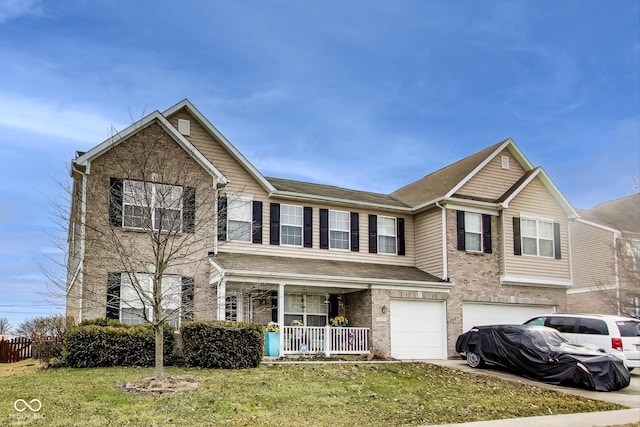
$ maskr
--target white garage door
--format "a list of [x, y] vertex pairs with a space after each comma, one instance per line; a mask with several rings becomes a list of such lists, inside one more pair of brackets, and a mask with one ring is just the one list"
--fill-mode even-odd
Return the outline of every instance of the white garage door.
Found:
[[554, 306], [539, 306], [515, 304], [498, 304], [476, 303], [463, 303], [463, 333], [475, 326], [491, 325], [498, 324], [520, 324], [539, 314], [550, 313], [556, 312]]
[[439, 301], [395, 300], [390, 300], [390, 322], [391, 354], [393, 358], [404, 360], [415, 359], [446, 359], [446, 315], [445, 302]]

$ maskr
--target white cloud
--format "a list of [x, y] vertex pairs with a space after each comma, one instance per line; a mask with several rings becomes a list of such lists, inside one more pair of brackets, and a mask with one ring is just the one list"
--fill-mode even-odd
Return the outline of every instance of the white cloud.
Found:
[[[75, 142], [80, 141], [85, 142], [90, 141], [94, 146], [96, 141], [106, 140], [110, 135], [110, 130], [114, 127], [110, 121], [97, 113], [78, 105], [74, 105], [42, 99], [31, 98], [5, 93], [0, 93], [0, 127], [41, 134]], [[114, 126], [121, 129], [126, 126]]]
[[42, 6], [40, 0], [0, 0], [0, 23], [26, 15], [35, 15], [37, 16], [42, 15]]

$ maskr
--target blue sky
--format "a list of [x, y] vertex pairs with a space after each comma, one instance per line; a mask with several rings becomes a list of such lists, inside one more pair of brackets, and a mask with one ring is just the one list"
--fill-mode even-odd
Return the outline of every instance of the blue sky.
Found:
[[398, 1], [357, 0], [345, 1], [174, 1], [0, 0], [0, 176], [5, 184], [0, 191], [0, 317], [8, 317], [14, 326], [31, 317], [62, 312], [64, 302], [46, 299], [47, 280], [41, 271], [48, 255], [60, 256], [51, 238], [65, 237], [52, 223], [53, 201], [65, 199], [59, 183], [67, 183], [69, 162], [76, 150], [87, 150], [109, 137], [111, 128], [122, 129], [153, 110], [162, 111], [186, 97], [265, 175], [387, 193], [505, 138], [511, 136], [534, 165], [542, 165], [574, 207], [588, 209], [601, 202], [633, 194], [640, 171], [640, 3], [635, 0], [609, 2], [588, 0]]

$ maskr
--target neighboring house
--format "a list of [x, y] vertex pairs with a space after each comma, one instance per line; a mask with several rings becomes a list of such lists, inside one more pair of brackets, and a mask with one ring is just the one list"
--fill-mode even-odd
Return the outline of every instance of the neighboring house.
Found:
[[[91, 231], [100, 228], [125, 235], [133, 246], [139, 238], [135, 225], [136, 216], [145, 206], [128, 206], [122, 195], [135, 190], [136, 180], [119, 178], [112, 165], [119, 151], [135, 144], [134, 137], [149, 126], [160, 129], [171, 143], [163, 147], [174, 157], [192, 156], [198, 166], [199, 188], [154, 179], [154, 185], [172, 185], [183, 198], [175, 206], [175, 217], [185, 216], [180, 226], [193, 232], [193, 222], [212, 224], [195, 232], [207, 243], [198, 251], [191, 251], [188, 260], [168, 276], [169, 287], [193, 303], [192, 309], [179, 309], [180, 298], [167, 298], [178, 314], [175, 321], [225, 319], [267, 323], [274, 320], [281, 326], [280, 349], [285, 355], [311, 351], [373, 354], [400, 359], [440, 359], [453, 356], [456, 337], [476, 324], [521, 322], [536, 314], [566, 310], [566, 291], [572, 284], [567, 226], [578, 215], [541, 167], [534, 167], [511, 139], [504, 140], [387, 195], [264, 176], [186, 99], [162, 113], [154, 112], [123, 132], [73, 159], [74, 197], [70, 235], [67, 313], [78, 319], [110, 316], [132, 324], [140, 321], [126, 276], [109, 265], [109, 254], [90, 249]], [[187, 219], [190, 202], [209, 195], [215, 198], [214, 214]], [[90, 215], [87, 188], [104, 187], [98, 206], [109, 215]], [[350, 328], [324, 327], [336, 316], [346, 316]], [[289, 327], [295, 320], [305, 327]]]
[[571, 226], [574, 287], [568, 291], [567, 303], [569, 312], [616, 314], [640, 317], [640, 194], [636, 194], [602, 203], [589, 210], [577, 210], [581, 218], [573, 222]]

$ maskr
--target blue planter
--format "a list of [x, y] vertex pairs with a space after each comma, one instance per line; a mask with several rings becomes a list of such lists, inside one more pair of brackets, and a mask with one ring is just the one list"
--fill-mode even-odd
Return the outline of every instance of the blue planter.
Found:
[[266, 350], [266, 355], [272, 357], [279, 357], [280, 332], [266, 332], [265, 342]]

